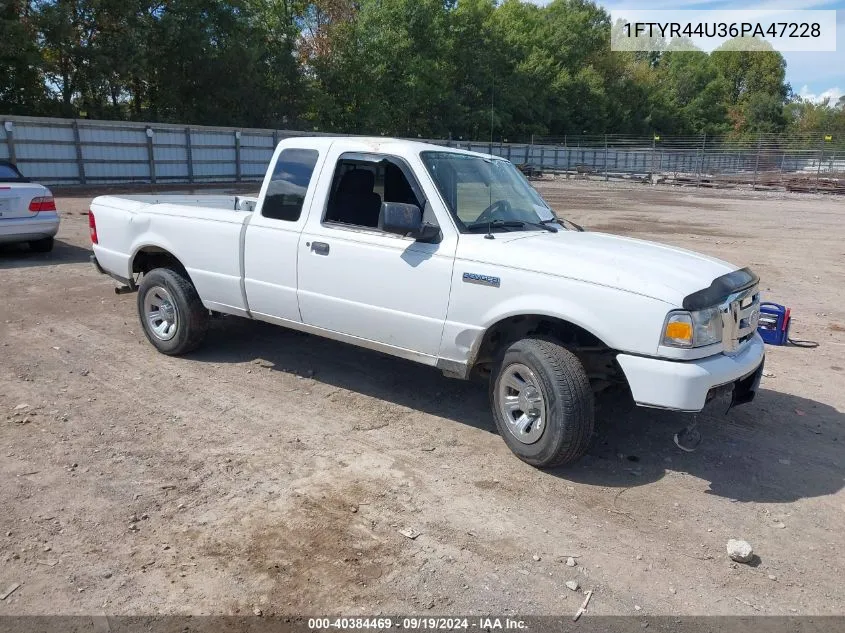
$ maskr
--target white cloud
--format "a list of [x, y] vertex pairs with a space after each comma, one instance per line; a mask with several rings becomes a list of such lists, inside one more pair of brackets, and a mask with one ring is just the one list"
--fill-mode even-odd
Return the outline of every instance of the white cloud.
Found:
[[838, 86], [829, 88], [818, 94], [811, 92], [808, 85], [803, 85], [798, 94], [803, 99], [815, 103], [820, 103], [826, 99], [829, 99], [830, 105], [835, 105], [840, 97], [845, 93]]

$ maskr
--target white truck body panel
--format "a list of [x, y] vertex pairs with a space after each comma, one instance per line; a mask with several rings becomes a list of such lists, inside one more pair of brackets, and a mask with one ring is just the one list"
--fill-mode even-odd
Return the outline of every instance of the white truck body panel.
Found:
[[[332, 144], [330, 139], [311, 138], [305, 146], [318, 152], [318, 157], [309, 187], [304, 193], [303, 211], [297, 220], [288, 222], [266, 217], [259, 212], [254, 213], [246, 233], [242, 254], [245, 274], [244, 285], [245, 293], [249, 298], [249, 309], [254, 317], [286, 324], [302, 323], [297, 294], [298, 286], [298, 264], [301, 236], [316, 196], [322, 189], [313, 183], [320, 182], [322, 169], [326, 159], [326, 153]], [[284, 145], [280, 143], [275, 152], [260, 191], [258, 201], [265, 200], [271, 183], [270, 176]]]
[[[146, 201], [133, 198], [128, 203], [122, 198], [108, 196], [95, 199], [91, 208], [101, 210], [96, 216], [98, 232], [117, 238], [109, 241], [109, 249], [95, 244], [95, 254], [102, 267], [128, 279], [131, 275], [131, 261], [143, 247], [153, 246], [174, 254], [182, 262], [207, 307], [232, 308], [233, 313], [245, 313], [246, 309], [241, 291], [240, 254], [240, 236], [242, 224], [251, 214], [232, 209]], [[129, 213], [125, 218], [121, 211]]]
[[[100, 242], [93, 247], [99, 266], [120, 279], [133, 279], [133, 259], [141, 249], [152, 247], [171, 253], [185, 267], [204, 305], [212, 310], [265, 320], [398, 355], [431, 365], [468, 369], [488, 328], [508, 317], [538, 315], [558, 318], [583, 328], [615, 352], [638, 404], [698, 411], [712, 387], [729, 383], [754, 371], [763, 360], [763, 344], [756, 333], [735, 355], [725, 355], [720, 344], [694, 349], [667, 348], [660, 343], [666, 314], [681, 307], [685, 297], [710, 285], [714, 279], [738, 269], [729, 263], [670, 246], [599, 233], [563, 230], [498, 232], [493, 240], [480, 233], [461, 232], [420, 157], [423, 151], [455, 151], [419, 143], [382, 139], [294, 138], [279, 143], [258, 198], [211, 197], [208, 205], [201, 196], [99, 197], [92, 204]], [[407, 164], [428, 202], [427, 211], [441, 228], [440, 242], [428, 243], [374, 229], [323, 221], [339, 156], [351, 152], [394, 156]], [[279, 154], [289, 148], [316, 150], [318, 154], [298, 219], [285, 222], [261, 214]], [[466, 274], [499, 279], [497, 285], [469, 283]]]
[[[417, 360], [434, 364], [437, 358], [448, 305], [457, 234], [454, 230], [444, 230], [444, 239], [436, 244], [415, 242], [412, 238], [371, 230], [321, 222], [321, 211], [328, 205], [329, 187], [318, 187], [309, 217], [300, 240], [298, 299], [303, 321], [309, 325], [372, 341], [413, 353]], [[350, 140], [344, 143], [336, 143], [328, 149], [325, 163], [329, 172], [343, 152], [385, 152], [405, 159], [414, 171], [428, 200], [436, 199], [437, 192], [433, 183], [420, 177], [425, 171], [416, 151], [409, 151], [409, 144]], [[329, 256], [320, 255], [306, 245], [315, 241], [329, 243], [332, 250]], [[442, 227], [448, 220], [437, 215]]]

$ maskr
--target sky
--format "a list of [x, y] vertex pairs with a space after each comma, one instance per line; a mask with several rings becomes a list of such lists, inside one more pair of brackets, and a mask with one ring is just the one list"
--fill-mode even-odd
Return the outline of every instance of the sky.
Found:
[[[742, 4], [734, 0], [594, 0], [608, 11], [618, 8], [692, 10], [761, 9], [814, 9], [837, 10], [837, 52], [783, 52], [787, 64], [786, 79], [791, 85], [794, 92], [807, 99], [817, 102], [828, 96], [832, 104], [845, 92], [845, 0], [748, 0]], [[538, 4], [547, 4], [547, 0], [533, 0]]]

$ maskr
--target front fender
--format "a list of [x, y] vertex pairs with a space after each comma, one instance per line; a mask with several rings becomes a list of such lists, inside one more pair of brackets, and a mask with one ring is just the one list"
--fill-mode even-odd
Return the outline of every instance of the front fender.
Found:
[[635, 354], [656, 355], [660, 337], [660, 333], [666, 314], [674, 306], [661, 300], [596, 284], [527, 272], [519, 275], [509, 272], [507, 285], [503, 282], [500, 288], [457, 283], [453, 282], [454, 295], [450, 306], [441, 347], [441, 357], [469, 362], [477, 351], [486, 331], [501, 320], [520, 315], [538, 315], [564, 320], [591, 333], [612, 349]]

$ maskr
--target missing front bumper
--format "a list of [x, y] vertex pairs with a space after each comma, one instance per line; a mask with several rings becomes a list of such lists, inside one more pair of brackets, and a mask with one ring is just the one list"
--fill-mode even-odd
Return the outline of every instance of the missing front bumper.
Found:
[[743, 404], [750, 403], [755, 397], [761, 381], [765, 359], [764, 359], [755, 371], [746, 376], [741, 378], [733, 383], [731, 402], [729, 408]]
[[748, 403], [754, 400], [761, 380], [764, 360], [754, 371], [732, 382], [711, 388], [707, 393], [705, 409], [715, 413], [721, 410], [726, 413], [733, 407]]

